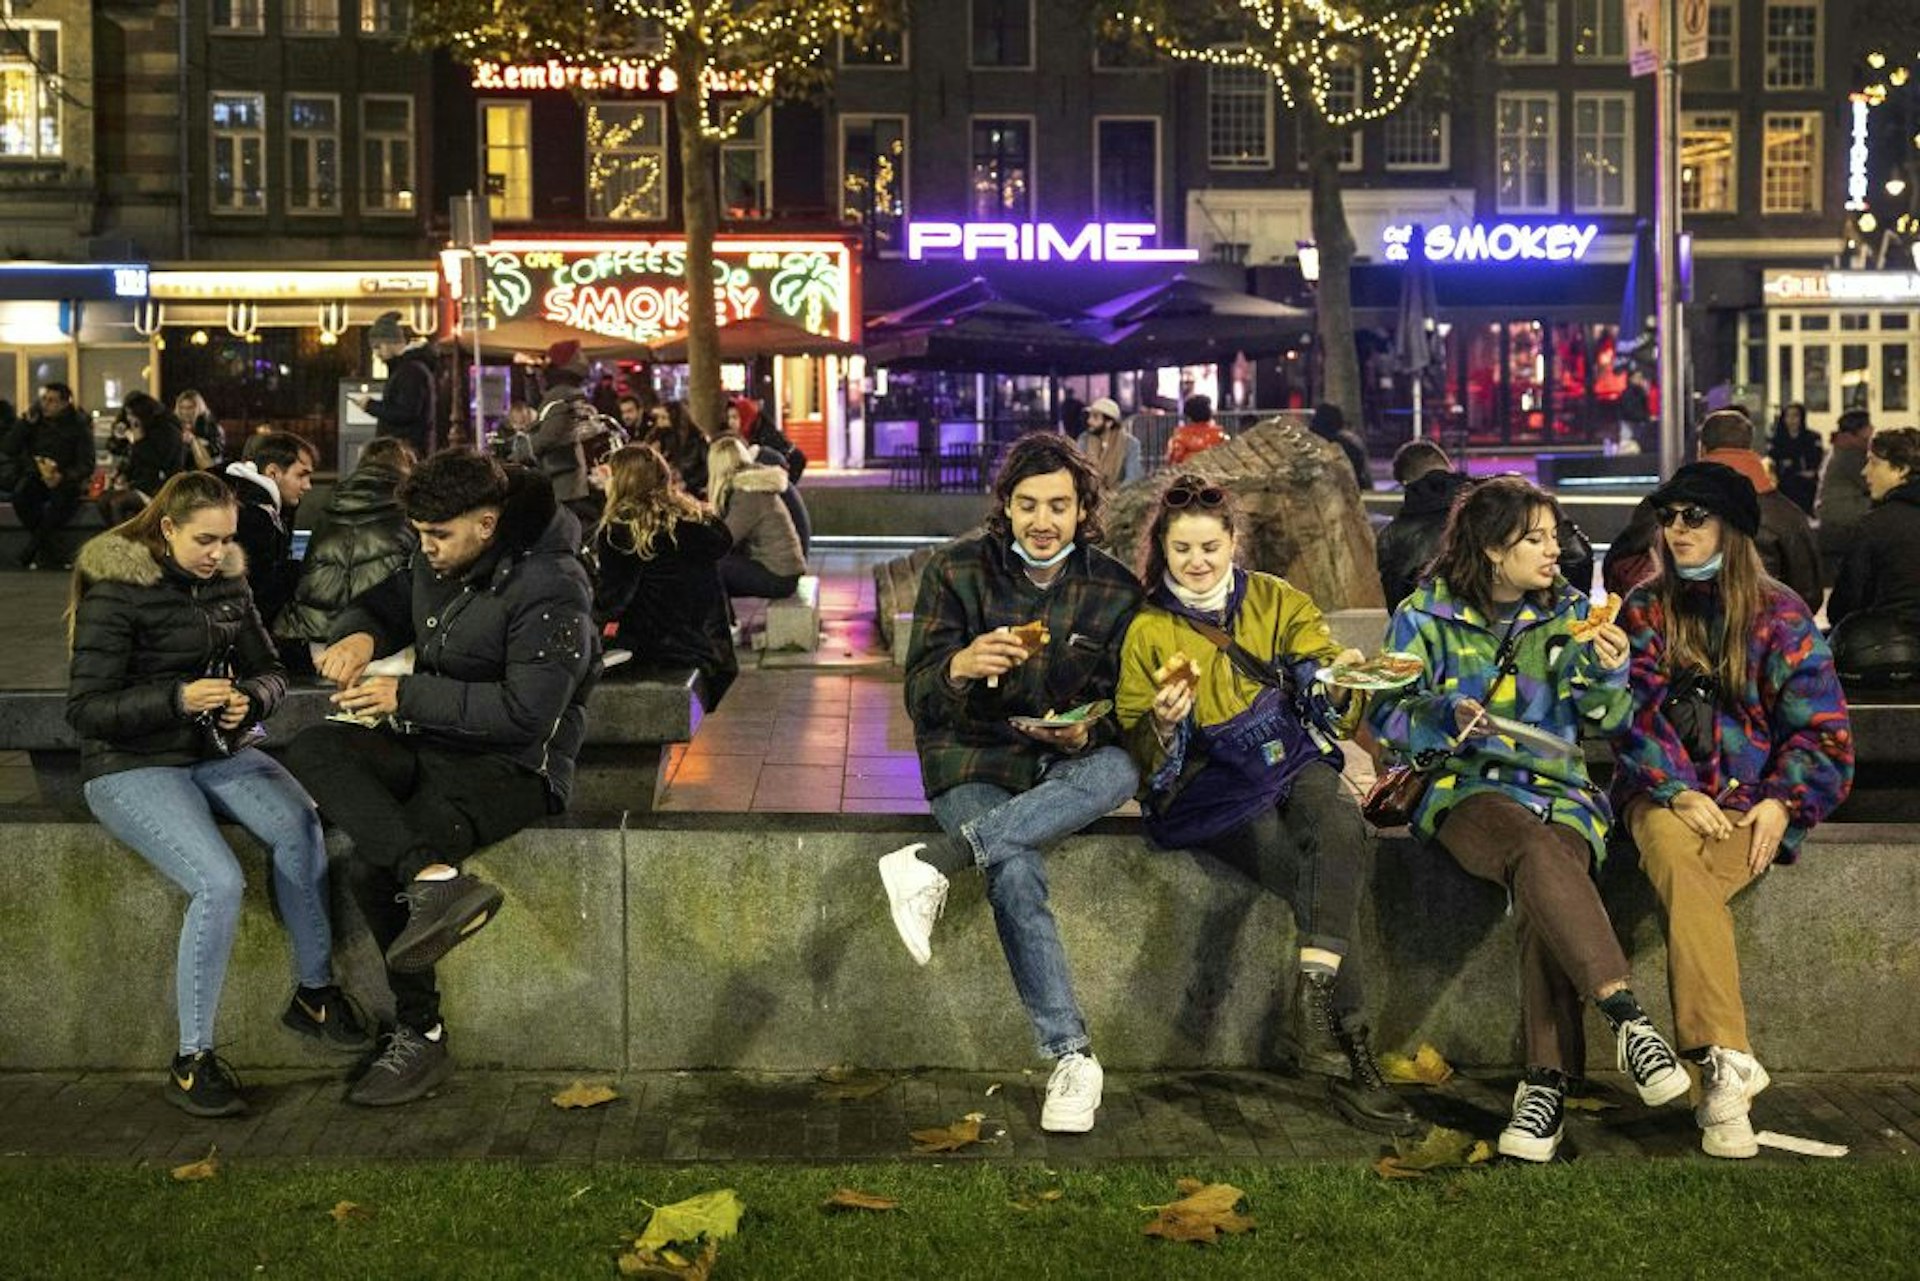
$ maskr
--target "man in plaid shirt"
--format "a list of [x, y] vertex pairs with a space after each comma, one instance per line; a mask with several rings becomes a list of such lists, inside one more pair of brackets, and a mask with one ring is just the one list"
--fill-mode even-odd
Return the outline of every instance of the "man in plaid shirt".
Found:
[[[878, 863], [896, 927], [916, 963], [929, 962], [931, 930], [944, 904], [949, 877], [972, 865], [983, 870], [1003, 950], [1042, 1052], [1056, 1060], [1040, 1122], [1050, 1132], [1090, 1131], [1103, 1086], [1048, 900], [1043, 852], [1132, 797], [1139, 779], [1109, 714], [1063, 727], [1014, 726], [1011, 717], [1044, 717], [1114, 695], [1120, 647], [1142, 591], [1130, 570], [1090, 544], [1102, 539], [1100, 476], [1066, 438], [1036, 433], [1013, 446], [996, 480], [987, 531], [941, 548], [924, 571], [916, 608], [906, 683], [925, 789], [944, 835], [891, 852]], [[1031, 651], [1011, 629], [1042, 622], [1045, 638]]]

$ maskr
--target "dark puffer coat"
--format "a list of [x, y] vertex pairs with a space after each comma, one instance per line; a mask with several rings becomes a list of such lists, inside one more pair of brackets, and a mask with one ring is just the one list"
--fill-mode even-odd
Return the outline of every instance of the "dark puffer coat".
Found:
[[286, 639], [327, 642], [333, 619], [357, 596], [381, 583], [405, 566], [418, 541], [399, 504], [396, 491], [403, 475], [397, 470], [377, 463], [364, 463], [339, 484], [312, 533], [293, 601], [274, 624], [274, 634]]
[[1402, 506], [1377, 538], [1377, 562], [1389, 611], [1414, 590], [1420, 573], [1439, 548], [1451, 508], [1459, 493], [1473, 484], [1471, 477], [1442, 468], [1425, 473], [1406, 485]]
[[220, 572], [203, 581], [158, 558], [142, 543], [108, 532], [84, 544], [75, 569], [83, 590], [76, 615], [66, 717], [81, 739], [84, 780], [135, 768], [190, 765], [217, 757], [205, 727], [180, 710], [180, 688], [210, 674], [231, 674], [251, 703], [247, 726], [269, 716], [285, 691], [286, 675], [252, 603], [241, 550], [231, 547]]
[[399, 680], [398, 717], [413, 732], [457, 749], [504, 756], [544, 777], [553, 813], [563, 809], [572, 785], [575, 759], [585, 736], [586, 701], [600, 669], [598, 638], [591, 619], [592, 588], [576, 550], [582, 539], [573, 513], [559, 507], [545, 478], [510, 466], [511, 486], [492, 545], [466, 572], [446, 579], [435, 573], [425, 556], [353, 601], [333, 623], [332, 639], [368, 632], [374, 639], [376, 656], [388, 656], [412, 644], [416, 651], [414, 673]]
[[632, 651], [635, 668], [695, 666], [705, 678], [708, 708], [715, 706], [738, 674], [738, 662], [730, 632], [727, 597], [717, 566], [733, 545], [732, 534], [716, 516], [678, 522], [671, 537], [655, 534], [651, 556], [643, 560], [632, 547], [630, 531], [619, 525], [603, 531], [595, 538], [600, 578], [594, 601], [595, 620], [617, 625], [612, 646]]

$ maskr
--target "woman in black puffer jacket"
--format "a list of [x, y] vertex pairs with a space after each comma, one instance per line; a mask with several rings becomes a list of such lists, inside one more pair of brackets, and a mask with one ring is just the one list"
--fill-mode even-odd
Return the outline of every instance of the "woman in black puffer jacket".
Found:
[[66, 717], [81, 738], [85, 800], [102, 825], [189, 894], [176, 971], [180, 1043], [165, 1088], [166, 1100], [196, 1116], [230, 1116], [246, 1111], [229, 1069], [213, 1053], [215, 1015], [241, 908], [243, 873], [215, 823], [237, 821], [269, 848], [278, 906], [292, 940], [298, 986], [282, 1020], [288, 1027], [340, 1050], [362, 1050], [371, 1040], [333, 979], [326, 852], [313, 800], [280, 765], [250, 744], [285, 690], [285, 675], [251, 601], [243, 557], [234, 543], [238, 509], [232, 490], [214, 474], [191, 472], [173, 476], [137, 516], [85, 544], [73, 573], [70, 616], [71, 663]]
[[161, 402], [144, 392], [134, 390], [125, 397], [120, 420], [115, 424], [108, 448], [115, 461], [115, 474], [110, 489], [99, 499], [103, 518], [111, 525], [132, 515], [146, 505], [170, 477], [188, 469], [187, 450], [180, 424]]
[[304, 558], [294, 600], [275, 623], [276, 636], [321, 647], [329, 642], [332, 622], [356, 596], [389, 578], [409, 561], [418, 541], [398, 502], [397, 489], [411, 472], [417, 460], [411, 447], [398, 437], [380, 437], [368, 443], [355, 470], [338, 485], [315, 528]]

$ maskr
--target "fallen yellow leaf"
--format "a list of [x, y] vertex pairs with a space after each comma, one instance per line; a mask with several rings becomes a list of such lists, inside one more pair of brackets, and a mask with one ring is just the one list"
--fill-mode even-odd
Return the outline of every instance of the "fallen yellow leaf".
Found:
[[1382, 1075], [1391, 1083], [1436, 1086], [1444, 1084], [1453, 1074], [1453, 1068], [1432, 1044], [1422, 1043], [1412, 1058], [1392, 1052], [1382, 1053], [1379, 1058]]
[[617, 1263], [621, 1276], [651, 1281], [707, 1281], [714, 1267], [717, 1251], [713, 1241], [707, 1241], [702, 1250], [690, 1259], [673, 1250], [655, 1251], [637, 1248], [618, 1257]]
[[712, 1191], [672, 1204], [655, 1208], [644, 1232], [634, 1242], [637, 1251], [659, 1253], [676, 1244], [692, 1247], [703, 1240], [712, 1242], [735, 1235], [745, 1207], [731, 1188]]
[[1591, 1112], [1599, 1112], [1617, 1108], [1619, 1104], [1609, 1099], [1593, 1095], [1569, 1095], [1563, 1099], [1563, 1106], [1569, 1110]]
[[1457, 1130], [1436, 1126], [1431, 1128], [1417, 1141], [1395, 1138], [1396, 1154], [1380, 1157], [1372, 1167], [1381, 1177], [1391, 1179], [1418, 1178], [1433, 1170], [1464, 1167], [1492, 1160], [1495, 1151], [1489, 1144]]
[[825, 1069], [817, 1076], [822, 1085], [814, 1094], [815, 1100], [830, 1101], [858, 1101], [873, 1097], [887, 1090], [896, 1081], [892, 1075], [854, 1067], [839, 1065]]
[[849, 1188], [842, 1187], [837, 1189], [832, 1196], [822, 1203], [822, 1208], [829, 1211], [856, 1210], [883, 1212], [899, 1209], [898, 1199], [880, 1196]]
[[910, 1136], [916, 1144], [915, 1153], [932, 1153], [957, 1151], [980, 1141], [980, 1129], [984, 1114], [972, 1113], [946, 1127], [910, 1131]]
[[206, 1180], [214, 1178], [219, 1174], [220, 1164], [217, 1158], [217, 1145], [211, 1147], [207, 1156], [203, 1159], [173, 1168], [170, 1173], [172, 1179], [181, 1182]]
[[1378, 1175], [1386, 1179], [1419, 1179], [1425, 1177], [1425, 1171], [1410, 1168], [1402, 1165], [1397, 1157], [1386, 1155], [1377, 1159], [1373, 1167]]
[[558, 1109], [571, 1109], [588, 1108], [605, 1104], [621, 1097], [617, 1091], [605, 1084], [589, 1084], [577, 1079], [573, 1084], [551, 1097], [551, 1103]]
[[1180, 1179], [1177, 1186], [1182, 1198], [1164, 1206], [1142, 1208], [1157, 1210], [1156, 1218], [1144, 1227], [1144, 1234], [1170, 1240], [1208, 1244], [1217, 1240], [1220, 1235], [1244, 1233], [1254, 1229], [1257, 1223], [1251, 1216], [1239, 1214], [1237, 1207], [1246, 1198], [1243, 1191], [1229, 1184], [1203, 1184], [1193, 1179]]
[[357, 1203], [341, 1200], [328, 1213], [338, 1224], [344, 1224], [351, 1220], [364, 1220], [374, 1218], [374, 1211]]

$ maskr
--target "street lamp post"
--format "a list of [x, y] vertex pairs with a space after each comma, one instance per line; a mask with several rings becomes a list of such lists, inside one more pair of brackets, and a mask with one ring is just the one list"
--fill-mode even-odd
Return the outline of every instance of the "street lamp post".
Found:
[[1681, 0], [1662, 0], [1656, 108], [1657, 163], [1655, 179], [1657, 272], [1657, 354], [1660, 397], [1659, 418], [1659, 462], [1662, 476], [1670, 475], [1684, 462], [1683, 415], [1684, 380], [1682, 368], [1680, 282], [1678, 264], [1680, 241], [1680, 164], [1678, 135], [1680, 84], [1678, 37]]

